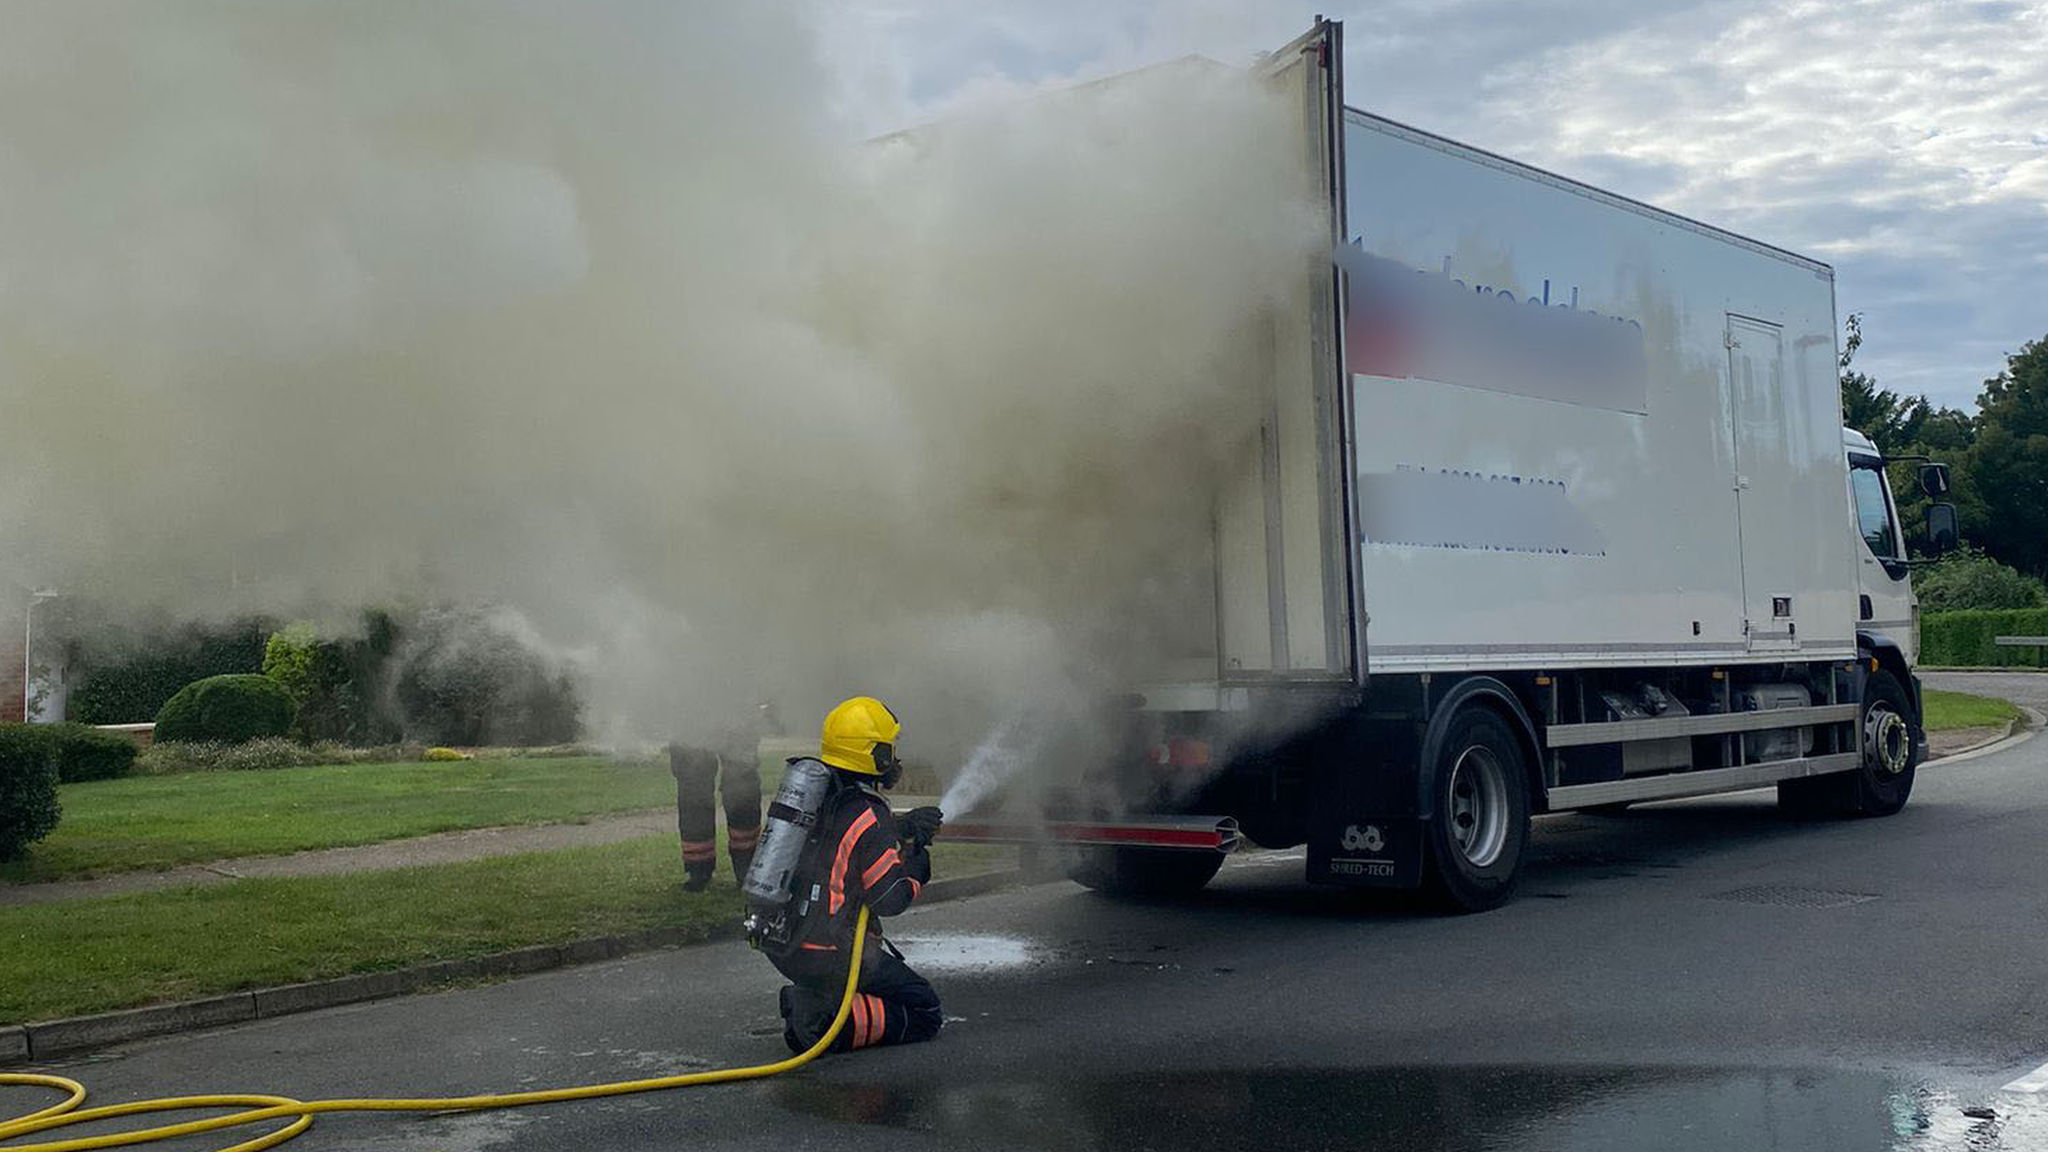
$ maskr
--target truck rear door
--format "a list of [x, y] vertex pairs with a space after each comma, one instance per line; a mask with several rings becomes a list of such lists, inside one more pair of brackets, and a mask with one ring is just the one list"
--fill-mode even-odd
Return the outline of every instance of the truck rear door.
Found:
[[1798, 650], [1798, 616], [1803, 588], [1811, 583], [1798, 572], [1799, 558], [1810, 553], [1808, 540], [1817, 527], [1786, 504], [1787, 494], [1798, 490], [1796, 445], [1801, 439], [1791, 425], [1799, 414], [1788, 405], [1783, 331], [1778, 324], [1730, 313], [1724, 340], [1729, 359], [1729, 393], [1734, 444], [1736, 506], [1741, 548], [1745, 639], [1750, 652]]
[[[1352, 522], [1348, 379], [1342, 360], [1340, 279], [1334, 262], [1326, 253], [1304, 269], [1299, 295], [1273, 309], [1270, 371], [1249, 383], [1261, 391], [1261, 433], [1257, 452], [1246, 458], [1219, 502], [1216, 531], [1220, 678], [1228, 684], [1281, 680], [1348, 681], [1362, 677], [1366, 664]], [[1321, 20], [1310, 32], [1274, 53], [1264, 65], [1269, 81], [1288, 93], [1302, 143], [1300, 176], [1317, 202], [1327, 204], [1331, 253], [1344, 236], [1341, 25]]]

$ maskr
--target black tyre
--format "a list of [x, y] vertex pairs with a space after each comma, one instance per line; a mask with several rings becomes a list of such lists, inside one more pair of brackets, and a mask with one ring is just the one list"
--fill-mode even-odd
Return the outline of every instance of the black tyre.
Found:
[[1206, 885], [1220, 869], [1225, 856], [1221, 852], [1169, 849], [1121, 848], [1084, 848], [1069, 872], [1071, 878], [1087, 887], [1114, 896], [1155, 899], [1192, 895]]
[[1778, 807], [1792, 816], [1807, 818], [1848, 815], [1885, 816], [1901, 811], [1910, 796], [1918, 763], [1914, 737], [1915, 713], [1905, 689], [1891, 673], [1881, 671], [1872, 674], [1867, 681], [1859, 723], [1863, 756], [1858, 768], [1848, 772], [1781, 782], [1778, 786]]
[[1864, 754], [1858, 770], [1852, 774], [1855, 783], [1853, 812], [1868, 816], [1889, 816], [1903, 809], [1911, 793], [1918, 762], [1914, 730], [1917, 725], [1912, 702], [1905, 689], [1891, 673], [1879, 671], [1867, 680], [1860, 723]]
[[1531, 808], [1526, 758], [1507, 721], [1485, 707], [1468, 706], [1452, 719], [1435, 771], [1431, 819], [1427, 823], [1425, 885], [1434, 902], [1454, 912], [1481, 912], [1504, 903], [1514, 892], [1529, 834]]

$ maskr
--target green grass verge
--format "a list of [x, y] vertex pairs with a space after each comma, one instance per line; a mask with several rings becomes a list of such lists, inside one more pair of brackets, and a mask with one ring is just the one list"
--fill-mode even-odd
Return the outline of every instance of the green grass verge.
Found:
[[191, 773], [80, 783], [59, 788], [63, 816], [57, 829], [19, 861], [0, 866], [0, 881], [40, 881], [165, 867], [235, 857], [364, 844], [429, 833], [489, 826], [572, 822], [607, 813], [674, 803], [674, 781], [664, 766], [585, 757], [549, 759], [483, 759], [456, 762], [331, 765], [258, 771]]
[[1923, 688], [1924, 726], [1929, 731], [1942, 731], [1962, 728], [2002, 726], [2020, 715], [2018, 708], [2005, 700], [1962, 693]]
[[[0, 909], [0, 1024], [17, 1023], [482, 955], [520, 947], [657, 928], [714, 928], [737, 920], [741, 905], [722, 853], [719, 877], [705, 893], [682, 894], [676, 842], [669, 836], [461, 863], [337, 877], [254, 879], [131, 895]], [[1006, 849], [940, 845], [935, 848], [935, 874], [942, 877], [988, 870], [1014, 858]]]

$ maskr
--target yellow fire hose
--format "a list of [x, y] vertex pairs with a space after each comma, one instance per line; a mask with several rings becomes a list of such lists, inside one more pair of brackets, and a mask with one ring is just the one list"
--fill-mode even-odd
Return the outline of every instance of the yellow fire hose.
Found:
[[317, 1114], [341, 1112], [402, 1112], [476, 1111], [595, 1098], [762, 1078], [797, 1069], [822, 1054], [847, 1024], [856, 992], [869, 914], [863, 906], [855, 925], [846, 984], [837, 1013], [825, 1034], [806, 1051], [775, 1063], [567, 1088], [449, 1098], [341, 1099], [306, 1101], [266, 1094], [199, 1095], [163, 1098], [77, 1110], [87, 1095], [84, 1085], [63, 1076], [0, 1072], [0, 1084], [46, 1087], [70, 1093], [68, 1100], [13, 1120], [0, 1121], [0, 1143], [65, 1126], [139, 1114], [202, 1108], [244, 1108], [228, 1115], [103, 1136], [21, 1145], [9, 1145], [0, 1152], [75, 1152], [140, 1144], [288, 1117], [295, 1118], [280, 1130], [224, 1148], [219, 1152], [253, 1152], [274, 1147], [308, 1130]]

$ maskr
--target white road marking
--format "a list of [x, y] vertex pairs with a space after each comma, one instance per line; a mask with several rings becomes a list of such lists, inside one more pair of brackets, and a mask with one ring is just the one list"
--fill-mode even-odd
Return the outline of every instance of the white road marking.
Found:
[[2048, 1090], [2048, 1064], [2045, 1064], [2031, 1072], [2003, 1086], [2003, 1091], [2027, 1093], [2040, 1093]]

